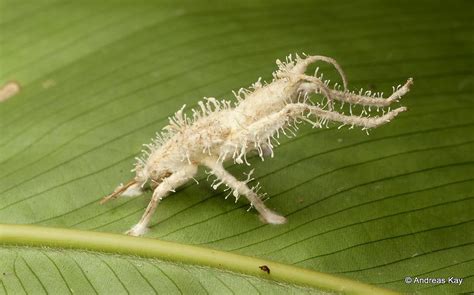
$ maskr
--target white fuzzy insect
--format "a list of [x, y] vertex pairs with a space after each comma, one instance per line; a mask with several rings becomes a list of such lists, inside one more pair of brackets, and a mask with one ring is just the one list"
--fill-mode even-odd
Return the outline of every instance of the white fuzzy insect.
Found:
[[[260, 79], [251, 86], [252, 91], [241, 88], [235, 95], [237, 102], [208, 98], [198, 103], [200, 110], [192, 109], [192, 119], [183, 112], [185, 105], [169, 119], [169, 123], [147, 147], [150, 151], [144, 151], [143, 157], [138, 158], [134, 169], [136, 177], [124, 185], [120, 185], [114, 192], [102, 199], [103, 203], [120, 195], [127, 196], [136, 196], [141, 194], [145, 184], [149, 181], [154, 190], [151, 200], [140, 221], [126, 233], [130, 235], [139, 236], [145, 233], [159, 202], [170, 193], [193, 178], [200, 166], [206, 166], [217, 179], [211, 184], [215, 190], [223, 183], [236, 199], [242, 194], [260, 214], [262, 221], [273, 224], [282, 224], [286, 222], [286, 218], [272, 211], [265, 206], [258, 192], [259, 185], [249, 188], [248, 183], [251, 179], [251, 172], [245, 181], [240, 181], [224, 169], [223, 162], [233, 159], [234, 163], [251, 165], [246, 160], [247, 152], [256, 151], [261, 158], [268, 155], [273, 156], [273, 149], [280, 134], [294, 133], [297, 124], [308, 122], [315, 127], [327, 126], [328, 122], [339, 122], [343, 125], [359, 126], [366, 130], [389, 122], [406, 108], [402, 107], [386, 112], [384, 108], [397, 101], [408, 92], [413, 82], [411, 78], [402, 86], [397, 88], [389, 98], [383, 99], [381, 94], [348, 92], [345, 75], [336, 61], [331, 58], [323, 56], [297, 56], [293, 60], [290, 54], [284, 62], [277, 60], [278, 70], [273, 73], [274, 78], [271, 83], [262, 85]], [[329, 81], [324, 81], [321, 76], [305, 74], [307, 66], [317, 61], [331, 63], [337, 70], [342, 78], [344, 90], [329, 89]], [[335, 101], [350, 104], [350, 115], [345, 115], [334, 110]], [[326, 104], [314, 103], [309, 99], [310, 94], [323, 94], [327, 100]], [[372, 117], [368, 116], [365, 107], [383, 108], [383, 115]], [[352, 107], [355, 103], [365, 108], [360, 116], [352, 115]]]

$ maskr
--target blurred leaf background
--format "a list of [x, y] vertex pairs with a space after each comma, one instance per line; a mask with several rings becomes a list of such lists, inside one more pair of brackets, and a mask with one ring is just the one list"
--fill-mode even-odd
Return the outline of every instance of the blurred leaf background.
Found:
[[[0, 0], [0, 86], [12, 80], [21, 84], [21, 92], [0, 104], [0, 222], [122, 233], [139, 220], [151, 194], [132, 199], [121, 199], [99, 207], [98, 200], [133, 175], [129, 171], [142, 145], [167, 123], [167, 118], [185, 103], [191, 108], [204, 96], [232, 98], [231, 90], [250, 85], [260, 77], [269, 82], [276, 60], [290, 53], [324, 54], [337, 59], [347, 73], [351, 90], [362, 88], [391, 93], [392, 85], [403, 84], [409, 76], [415, 79], [413, 90], [400, 102], [410, 110], [368, 136], [361, 130], [302, 128], [296, 139], [283, 139], [272, 160], [250, 159], [256, 176], [270, 197], [268, 205], [289, 218], [288, 225], [271, 226], [260, 223], [255, 212], [246, 212], [247, 204], [223, 199], [224, 193], [212, 191], [202, 172], [200, 184], [190, 183], [164, 201], [157, 210], [149, 237], [209, 247], [273, 260], [346, 277], [402, 292], [445, 293], [474, 292], [474, 181], [474, 131], [472, 91], [473, 45], [473, 1], [464, 1], [326, 1], [87, 1], [24, 1]], [[0, 262], [5, 271], [0, 292], [57, 292], [63, 290], [107, 292], [163, 292], [224, 293], [300, 293], [313, 291], [211, 270], [186, 271], [182, 266], [166, 263], [142, 262], [137, 258], [20, 247], [3, 247]], [[465, 278], [462, 286], [405, 284], [405, 276]], [[229, 170], [239, 178], [249, 168], [229, 165]], [[322, 65], [325, 76], [337, 81], [337, 76], [330, 67]], [[101, 289], [106, 280], [112, 289]]]

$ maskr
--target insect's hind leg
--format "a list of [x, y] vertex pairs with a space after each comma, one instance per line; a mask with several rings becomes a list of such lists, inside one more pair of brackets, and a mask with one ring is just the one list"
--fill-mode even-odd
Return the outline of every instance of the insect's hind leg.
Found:
[[[400, 87], [395, 91], [387, 98], [377, 97], [366, 95], [357, 94], [346, 91], [333, 90], [328, 88], [326, 90], [323, 94], [328, 96], [327, 91], [331, 99], [340, 101], [345, 102], [351, 104], [356, 104], [365, 106], [382, 107], [382, 108], [388, 106], [392, 103], [397, 101], [410, 90], [410, 88], [413, 83], [413, 79], [410, 77], [404, 85]], [[319, 81], [315, 82], [314, 79], [318, 79], [311, 76], [307, 76], [307, 82], [300, 84], [299, 90], [306, 94], [322, 92], [321, 89], [321, 82]]]
[[347, 89], [347, 79], [345, 74], [341, 67], [337, 62], [337, 61], [332, 58], [325, 56], [307, 56], [306, 58], [302, 59], [297, 59], [297, 61], [294, 67], [292, 68], [291, 72], [295, 74], [304, 74], [304, 73], [309, 65], [318, 61], [322, 61], [330, 64], [334, 66], [334, 67], [338, 72], [343, 82], [344, 89]]
[[238, 180], [232, 175], [223, 168], [222, 164], [214, 159], [209, 159], [205, 161], [204, 160], [204, 164], [211, 169], [213, 174], [230, 188], [234, 191], [235, 196], [242, 195], [246, 197], [251, 204], [260, 214], [261, 220], [267, 223], [274, 224], [281, 224], [286, 223], [286, 218], [274, 212], [265, 206], [263, 202], [259, 197], [258, 194], [248, 187], [246, 183]]
[[196, 174], [197, 170], [197, 166], [189, 165], [191, 166], [186, 166], [181, 170], [173, 174], [168, 177], [163, 179], [161, 183], [157, 186], [153, 193], [152, 197], [144, 213], [139, 222], [128, 231], [127, 230], [126, 234], [134, 236], [140, 236], [144, 234], [147, 230], [151, 219], [160, 201], [164, 198], [169, 195], [170, 192], [174, 192], [174, 190], [188, 181]]
[[383, 107], [389, 106], [392, 103], [397, 101], [404, 95], [409, 92], [411, 85], [413, 85], [413, 79], [409, 78], [403, 86], [401, 86], [395, 91], [387, 98], [376, 98], [371, 96], [365, 95], [360, 95], [352, 93], [345, 91], [331, 90], [331, 93], [334, 99], [352, 104], [357, 104], [366, 106]]
[[400, 113], [406, 111], [406, 107], [400, 107], [389, 112], [385, 113], [385, 115], [376, 117], [365, 117], [350, 115], [344, 115], [334, 111], [328, 111], [316, 106], [313, 106], [301, 103], [287, 104], [284, 111], [291, 117], [300, 118], [311, 123], [315, 126], [322, 127], [308, 119], [303, 113], [307, 111], [312, 115], [319, 118], [323, 121], [330, 121], [343, 123], [345, 125], [350, 125], [362, 127], [365, 129], [375, 128], [381, 125], [388, 123]]
[[322, 127], [323, 123], [317, 123], [308, 118], [312, 116], [319, 118], [319, 122], [326, 122], [330, 121], [343, 123], [345, 125], [361, 126], [364, 130], [376, 127], [388, 123], [400, 113], [406, 111], [406, 107], [400, 107], [386, 113], [382, 116], [374, 117], [365, 117], [341, 114], [335, 111], [323, 109], [317, 106], [309, 105], [305, 103], [292, 103], [286, 105], [280, 112], [272, 114], [259, 120], [248, 127], [248, 131], [241, 136], [247, 140], [256, 141], [259, 139], [265, 139], [271, 137], [277, 130], [282, 129], [289, 125], [292, 120], [303, 120], [313, 124], [313, 127]]

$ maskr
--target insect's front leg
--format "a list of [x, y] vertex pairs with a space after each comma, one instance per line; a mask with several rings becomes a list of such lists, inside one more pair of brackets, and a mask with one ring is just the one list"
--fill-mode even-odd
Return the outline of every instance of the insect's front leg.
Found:
[[195, 175], [197, 171], [197, 167], [192, 165], [188, 165], [190, 166], [185, 166], [179, 171], [173, 174], [166, 178], [158, 185], [154, 191], [151, 199], [142, 217], [139, 222], [128, 231], [127, 230], [126, 234], [134, 236], [140, 236], [144, 234], [147, 230], [151, 219], [160, 201], [164, 198], [169, 195], [170, 192], [174, 192], [176, 188], [184, 184], [188, 181]]
[[260, 214], [262, 221], [272, 224], [282, 224], [286, 222], [286, 218], [274, 212], [265, 206], [263, 202], [258, 195], [258, 194], [248, 187], [246, 183], [238, 180], [232, 175], [223, 168], [222, 163], [214, 159], [206, 159], [203, 164], [210, 168], [213, 174], [231, 189], [233, 190], [234, 196], [239, 197], [237, 196], [241, 195], [245, 196], [251, 204]]

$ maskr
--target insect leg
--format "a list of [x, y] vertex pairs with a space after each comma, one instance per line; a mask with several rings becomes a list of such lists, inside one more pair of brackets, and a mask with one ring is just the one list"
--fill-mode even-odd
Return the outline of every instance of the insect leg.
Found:
[[318, 61], [322, 61], [330, 64], [334, 66], [338, 72], [343, 82], [344, 89], [347, 89], [347, 80], [345, 75], [342, 69], [338, 63], [332, 58], [324, 56], [308, 56], [304, 59], [302, 59], [298, 60], [294, 67], [292, 68], [291, 72], [297, 74], [303, 74], [306, 70], [309, 65]]
[[[303, 120], [311, 123], [315, 126], [322, 127], [322, 124], [329, 121], [340, 122], [346, 125], [351, 125], [363, 127], [363, 129], [367, 129], [374, 128], [389, 122], [400, 113], [406, 111], [406, 107], [400, 107], [386, 113], [382, 116], [370, 117], [366, 117], [351, 115], [344, 115], [332, 110], [326, 110], [319, 107], [310, 105], [303, 103], [292, 103], [286, 105], [282, 110], [262, 118], [258, 121], [252, 124], [243, 132], [238, 136], [238, 140], [250, 142], [262, 142], [275, 134], [279, 130], [283, 130], [293, 121]], [[318, 118], [318, 122], [311, 121], [310, 116], [314, 116]]]
[[302, 91], [306, 94], [310, 92], [321, 93], [325, 96], [328, 100], [329, 109], [332, 110], [334, 104], [333, 100], [334, 100], [333, 94], [330, 89], [321, 79], [316, 77], [303, 74], [297, 76], [296, 75], [297, 79], [308, 81], [310, 82], [308, 83], [302, 83], [299, 87], [298, 91]]
[[[413, 79], [409, 78], [404, 85], [400, 87], [395, 91], [387, 98], [378, 97], [353, 93], [351, 92], [335, 90], [329, 90], [332, 98], [336, 100], [346, 102], [352, 104], [357, 104], [366, 106], [383, 107], [388, 106], [392, 103], [398, 100], [410, 90], [410, 87], [413, 83]], [[315, 92], [320, 91], [320, 85], [316, 83], [307, 82], [300, 85], [300, 90], [306, 93]]]
[[[309, 111], [310, 114], [315, 116], [324, 121], [329, 121], [340, 122], [346, 125], [360, 126], [364, 129], [374, 128], [389, 122], [394, 118], [400, 113], [406, 111], [406, 107], [400, 107], [391, 111], [386, 113], [382, 116], [372, 117], [366, 117], [350, 115], [344, 115], [334, 111], [328, 111], [316, 106], [313, 106], [301, 103], [296, 103], [294, 104], [288, 104], [283, 111], [284, 111], [291, 116], [299, 118], [306, 119], [306, 121], [311, 121], [303, 115], [303, 111]], [[321, 125], [312, 122], [314, 126]]]
[[192, 165], [183, 167], [183, 170], [177, 172], [166, 178], [158, 185], [154, 191], [151, 199], [142, 217], [139, 222], [128, 231], [127, 230], [126, 234], [134, 236], [138, 236], [142, 235], [147, 231], [147, 227], [160, 201], [167, 196], [170, 192], [174, 192], [174, 190], [188, 181], [195, 175], [197, 171], [197, 167]]
[[410, 87], [413, 83], [413, 79], [409, 78], [405, 84], [394, 91], [388, 98], [384, 99], [381, 97], [377, 98], [373, 96], [357, 94], [345, 91], [331, 90], [332, 95], [335, 99], [353, 104], [358, 104], [367, 106], [384, 107], [389, 105], [393, 102], [397, 101], [410, 90]]
[[249, 188], [246, 183], [238, 180], [235, 177], [225, 170], [221, 163], [213, 159], [206, 159], [203, 164], [210, 168], [215, 176], [222, 181], [230, 188], [234, 191], [234, 195], [238, 198], [238, 195], [244, 195], [248, 200], [256, 209], [260, 214], [262, 221], [273, 224], [282, 224], [286, 222], [286, 218], [274, 212], [266, 207], [263, 202], [259, 197], [258, 194]]

